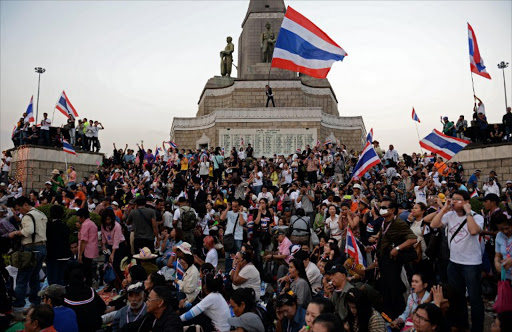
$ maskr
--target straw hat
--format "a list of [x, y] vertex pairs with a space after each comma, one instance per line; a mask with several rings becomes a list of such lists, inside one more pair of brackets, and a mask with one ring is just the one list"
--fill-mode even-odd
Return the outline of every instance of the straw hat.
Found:
[[57, 175], [55, 174], [60, 174], [59, 170], [58, 169], [54, 169], [51, 173], [52, 174]]
[[152, 253], [150, 249], [147, 247], [143, 247], [145, 248], [140, 249], [139, 254], [132, 256], [136, 259], [143, 260], [147, 260], [156, 258], [157, 256], [157, 255]]

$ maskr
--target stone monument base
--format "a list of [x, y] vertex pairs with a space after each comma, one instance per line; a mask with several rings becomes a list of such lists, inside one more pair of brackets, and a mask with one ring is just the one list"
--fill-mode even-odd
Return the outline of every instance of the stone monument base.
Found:
[[45, 187], [45, 181], [49, 181], [52, 176], [51, 172], [55, 169], [66, 172], [66, 165], [73, 165], [77, 174], [77, 181], [81, 182], [84, 177], [88, 177], [91, 171], [96, 171], [99, 165], [102, 163], [104, 155], [101, 153], [90, 153], [77, 151], [76, 155], [69, 154], [60, 149], [41, 146], [31, 146], [27, 145], [11, 150], [12, 156], [11, 171], [10, 176], [15, 178], [22, 183], [24, 191], [27, 195], [32, 190], [38, 191]]
[[271, 79], [292, 79], [297, 77], [297, 73], [290, 71], [277, 68], [271, 68], [271, 63], [258, 63], [249, 66], [246, 75], [247, 79], [260, 80], [264, 80], [269, 78], [269, 70], [271, 73]]

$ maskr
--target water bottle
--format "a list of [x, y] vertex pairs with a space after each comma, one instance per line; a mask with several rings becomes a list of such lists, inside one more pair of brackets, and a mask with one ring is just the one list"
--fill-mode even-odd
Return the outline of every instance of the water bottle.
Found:
[[261, 282], [260, 295], [260, 297], [263, 297], [265, 295], [266, 291], [266, 284], [263, 280], [263, 282]]

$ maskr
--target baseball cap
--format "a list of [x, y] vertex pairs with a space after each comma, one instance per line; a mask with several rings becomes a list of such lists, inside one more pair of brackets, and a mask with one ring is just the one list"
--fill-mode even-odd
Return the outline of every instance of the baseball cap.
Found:
[[45, 184], [51, 185], [52, 183], [50, 181], [46, 181]]
[[345, 274], [347, 274], [347, 272], [346, 268], [342, 265], [333, 265], [330, 269], [325, 272], [325, 274], [332, 275], [330, 274], [334, 274], [338, 272]]
[[119, 206], [119, 203], [115, 201], [114, 201], [110, 204], [117, 206]]
[[443, 180], [442, 182], [441, 180], [441, 184], [447, 184], [447, 181]]
[[352, 188], [354, 189], [357, 189], [362, 190], [362, 186], [360, 184], [356, 184], [355, 185], [354, 184]]
[[259, 332], [265, 330], [262, 322], [260, 318], [255, 313], [249, 312], [237, 317], [231, 317], [226, 320], [231, 326], [236, 328], [240, 327], [244, 329], [245, 331], [250, 332]]
[[181, 250], [184, 254], [187, 254], [192, 255], [191, 249], [191, 245], [187, 242], [182, 242], [181, 244], [177, 246], [177, 249]]
[[55, 298], [57, 299], [62, 298], [63, 300], [65, 293], [66, 295], [66, 289], [64, 286], [57, 284], [53, 284], [51, 285], [50, 285], [44, 289], [38, 292], [38, 296], [40, 297], [45, 296], [51, 298]]
[[512, 181], [508, 180], [507, 182], [506, 180], [506, 184], [512, 184]]
[[499, 196], [493, 193], [490, 193], [485, 196], [485, 197], [479, 199], [482, 201], [486, 201], [488, 200], [492, 202], [496, 202], [498, 204], [500, 203], [500, 199]]

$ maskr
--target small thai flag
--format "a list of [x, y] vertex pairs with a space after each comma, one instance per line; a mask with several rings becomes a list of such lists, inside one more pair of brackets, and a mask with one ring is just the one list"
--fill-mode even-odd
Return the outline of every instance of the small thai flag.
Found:
[[73, 155], [76, 155], [76, 153], [72, 146], [67, 140], [63, 139], [62, 138], [63, 150], [63, 151]]
[[357, 240], [349, 227], [347, 229], [345, 252], [349, 256], [353, 258], [355, 265], [360, 264], [366, 267], [366, 262], [357, 244]]
[[413, 120], [418, 122], [419, 124], [420, 122], [419, 117], [418, 117], [416, 112], [415, 111], [414, 107], [413, 106], [412, 113], [412, 118]]
[[483, 59], [481, 57], [479, 50], [475, 33], [470, 24], [468, 22], [468, 34], [469, 46], [470, 68], [471, 72], [472, 72], [488, 79], [492, 79], [486, 69]]
[[241, 142], [240, 143], [241, 147], [244, 147], [244, 140], [242, 136], [241, 138]]
[[433, 132], [428, 135], [420, 141], [420, 146], [427, 150], [439, 155], [447, 160], [449, 160], [454, 156], [467, 145], [471, 142], [469, 141], [449, 136], [448, 136], [434, 129]]
[[28, 107], [26, 111], [26, 116], [24, 120], [24, 123], [31, 122], [35, 122], [33, 108], [33, 96], [32, 96]]
[[368, 134], [367, 137], [367, 142], [373, 143], [373, 127]]
[[69, 118], [71, 118], [75, 119], [78, 115], [78, 114], [73, 106], [70, 102], [67, 96], [64, 91], [63, 91], [55, 107], [62, 113]]
[[475, 189], [470, 196], [470, 198], [478, 198], [478, 193], [476, 189]]
[[330, 144], [333, 142], [331, 141], [333, 140], [329, 139], [323, 144], [326, 145]]
[[367, 142], [365, 147], [359, 158], [359, 159], [355, 167], [353, 172], [352, 177], [356, 177], [360, 178], [371, 168], [381, 162], [379, 157], [375, 151], [371, 143]]
[[174, 142], [173, 141], [169, 141], [169, 145], [170, 143], [171, 147], [176, 148], [179, 146]]

